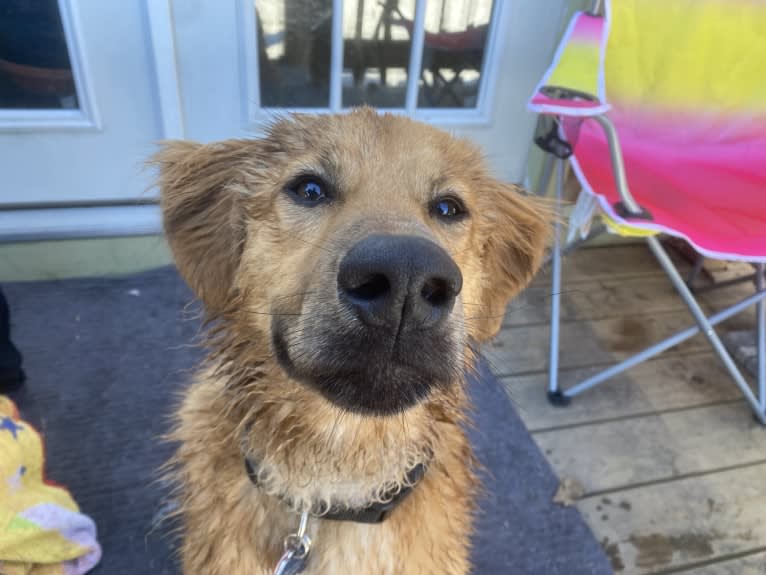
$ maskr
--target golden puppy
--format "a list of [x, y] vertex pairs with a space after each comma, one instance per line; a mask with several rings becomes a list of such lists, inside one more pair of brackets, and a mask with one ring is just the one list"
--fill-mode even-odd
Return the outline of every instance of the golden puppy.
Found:
[[[512, 187], [490, 178], [477, 149], [433, 127], [363, 108], [343, 116], [296, 116], [276, 122], [263, 139], [226, 141], [207, 145], [172, 141], [157, 156], [166, 234], [181, 274], [202, 301], [211, 322], [210, 355], [183, 399], [173, 437], [180, 442], [172, 473], [179, 486], [183, 530], [182, 559], [186, 575], [264, 575], [273, 573], [280, 560], [308, 574], [400, 575], [405, 574], [467, 574], [475, 486], [471, 449], [463, 431], [467, 401], [463, 380], [474, 359], [471, 342], [485, 340], [498, 330], [506, 302], [529, 281], [541, 260], [548, 229], [545, 211]], [[308, 520], [303, 540], [298, 530], [301, 516]]]

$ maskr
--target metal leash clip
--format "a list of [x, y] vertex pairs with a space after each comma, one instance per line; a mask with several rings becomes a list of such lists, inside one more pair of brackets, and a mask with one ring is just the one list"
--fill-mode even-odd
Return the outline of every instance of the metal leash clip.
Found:
[[303, 572], [307, 565], [312, 542], [306, 531], [309, 517], [308, 511], [301, 513], [300, 523], [297, 532], [289, 534], [284, 541], [284, 551], [272, 574], [274, 575], [296, 575]]

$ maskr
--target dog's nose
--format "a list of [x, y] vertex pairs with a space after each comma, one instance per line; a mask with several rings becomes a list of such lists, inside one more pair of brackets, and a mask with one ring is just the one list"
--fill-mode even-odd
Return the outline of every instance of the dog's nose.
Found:
[[393, 330], [424, 329], [436, 326], [448, 316], [462, 287], [462, 276], [460, 270], [447, 252], [433, 242], [420, 237], [399, 235], [371, 235], [354, 245], [341, 262], [338, 275], [338, 283], [340, 296], [362, 321], [368, 325], [385, 326]]

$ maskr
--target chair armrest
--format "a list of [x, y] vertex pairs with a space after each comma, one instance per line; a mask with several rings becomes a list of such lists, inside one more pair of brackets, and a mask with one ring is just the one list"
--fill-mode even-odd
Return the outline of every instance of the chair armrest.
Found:
[[573, 17], [558, 47], [552, 64], [541, 80], [528, 104], [529, 110], [541, 114], [586, 117], [605, 113], [611, 108], [606, 101], [604, 85], [604, 55], [608, 33], [608, 23], [605, 17], [578, 11]]
[[605, 115], [599, 114], [592, 117], [597, 121], [604, 131], [609, 148], [616, 188], [620, 196], [621, 200], [615, 207], [617, 213], [626, 219], [652, 219], [651, 214], [643, 209], [636, 201], [630, 191], [627, 180], [624, 163], [624, 159], [616, 128], [609, 118]]

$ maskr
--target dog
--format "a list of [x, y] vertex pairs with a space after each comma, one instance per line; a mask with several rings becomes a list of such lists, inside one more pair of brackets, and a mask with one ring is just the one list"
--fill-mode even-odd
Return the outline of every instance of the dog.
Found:
[[403, 117], [363, 108], [339, 115], [295, 115], [277, 119], [261, 139], [240, 139], [208, 144], [168, 141], [156, 155], [164, 228], [179, 272], [202, 302], [209, 322], [209, 355], [182, 399], [172, 437], [179, 445], [170, 469], [178, 488], [183, 573], [190, 575], [261, 575], [281, 573], [381, 575], [424, 574], [457, 575], [470, 572], [470, 540], [477, 482], [471, 448], [464, 432], [469, 405], [464, 381], [476, 358], [476, 345], [498, 332], [507, 302], [530, 281], [544, 255], [551, 219], [544, 205], [490, 176], [478, 148], [437, 129]]

